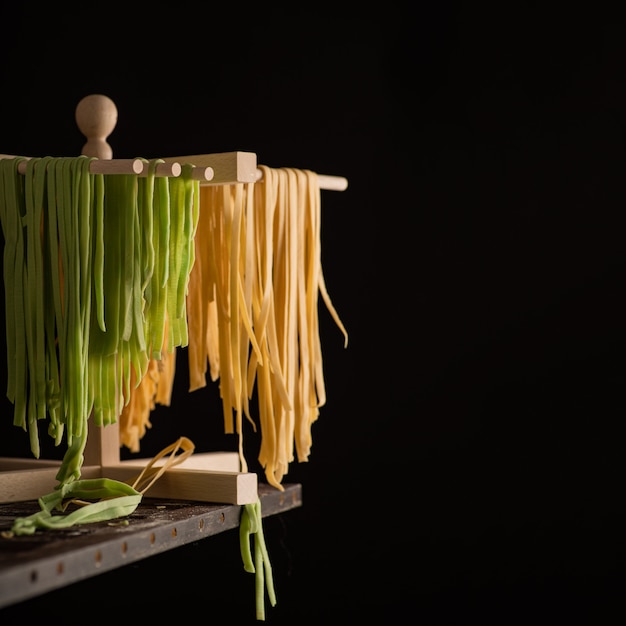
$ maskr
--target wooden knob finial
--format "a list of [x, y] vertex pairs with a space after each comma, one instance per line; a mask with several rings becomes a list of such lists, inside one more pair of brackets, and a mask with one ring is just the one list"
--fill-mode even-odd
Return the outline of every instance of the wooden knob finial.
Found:
[[114, 102], [105, 95], [93, 94], [85, 97], [79, 102], [76, 108], [75, 117], [78, 127], [87, 139], [80, 154], [101, 159], [112, 159], [112, 149], [106, 140], [116, 126], [118, 115], [117, 108]]

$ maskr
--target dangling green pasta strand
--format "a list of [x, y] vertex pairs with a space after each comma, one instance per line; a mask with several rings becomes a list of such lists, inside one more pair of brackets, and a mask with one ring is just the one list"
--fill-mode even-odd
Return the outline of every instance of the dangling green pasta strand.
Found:
[[[265, 604], [264, 599], [266, 590], [271, 605], [275, 606], [277, 602], [271, 565], [263, 534], [261, 502], [258, 498], [256, 502], [244, 505], [241, 513], [239, 530], [240, 552], [245, 572], [255, 573], [255, 596], [256, 618], [261, 621], [265, 621]], [[251, 543], [254, 536], [254, 559], [252, 554]]]
[[122, 299], [123, 307], [121, 312], [122, 316], [120, 323], [122, 330], [121, 337], [123, 341], [128, 341], [131, 335], [133, 327], [133, 320], [135, 257], [135, 226], [137, 210], [136, 194], [132, 192], [137, 177], [129, 176], [117, 176], [124, 185], [122, 192], [125, 201], [123, 206], [122, 217], [123, 228], [120, 233], [122, 244], [123, 268]]
[[155, 255], [154, 243], [153, 239], [154, 233], [154, 215], [153, 210], [154, 196], [155, 174], [157, 164], [164, 161], [161, 159], [155, 159], [148, 162], [148, 172], [146, 176], [139, 179], [138, 194], [138, 201], [141, 224], [141, 228], [142, 270], [141, 290], [145, 298], [145, 292], [150, 282], [154, 271]]
[[[134, 512], [141, 501], [142, 494], [126, 483], [106, 478], [82, 479], [65, 483], [53, 491], [39, 498], [40, 511], [27, 517], [19, 517], [14, 520], [11, 532], [15, 535], [33, 535], [37, 529], [64, 529], [80, 523], [101, 522], [129, 515]], [[76, 501], [95, 500], [97, 501], [81, 506], [67, 515], [52, 514], [56, 511], [65, 512], [69, 502]]]
[[105, 190], [104, 177], [101, 175], [94, 175], [94, 220], [93, 224], [94, 232], [93, 272], [94, 290], [94, 297], [96, 305], [96, 317], [99, 329], [103, 332], [106, 332], [105, 312], [104, 303], [105, 298], [104, 289], [104, 256], [105, 252], [104, 239], [104, 196]]
[[[45, 173], [45, 189], [40, 189], [38, 183], [36, 191], [42, 191], [43, 220], [42, 245], [44, 302], [53, 302], [53, 306], [45, 306], [44, 313], [45, 357], [46, 405], [49, 417], [48, 433], [54, 440], [55, 446], [61, 445], [64, 429], [60, 414], [60, 392], [59, 363], [57, 355], [56, 330], [56, 311], [60, 311], [58, 265], [58, 249], [56, 233], [56, 211], [54, 199], [54, 175], [49, 172], [53, 162], [50, 158]], [[50, 233], [55, 232], [54, 239]]]
[[189, 278], [195, 259], [195, 251], [194, 240], [198, 224], [199, 212], [199, 182], [192, 180], [191, 175], [193, 168], [190, 164], [184, 164], [181, 175], [184, 185], [184, 217], [181, 258], [181, 264], [178, 278], [177, 297], [177, 315], [179, 323], [179, 345], [185, 348], [188, 344], [187, 312], [186, 307]]
[[[14, 327], [15, 337], [15, 364], [14, 423], [25, 429], [27, 428], [27, 384], [28, 366], [24, 301], [24, 260], [25, 248], [23, 232], [23, 219], [25, 211], [23, 181], [21, 180], [22, 185], [13, 185], [11, 190], [14, 195], [13, 209], [10, 213], [10, 226], [15, 238], [15, 251], [13, 257], [13, 287], [12, 291], [14, 308], [13, 312], [15, 323]], [[38, 459], [38, 451], [33, 451], [34, 456]], [[17, 196], [18, 188], [21, 193]]]
[[35, 457], [39, 457], [38, 419], [45, 418], [45, 391], [44, 380], [45, 362], [43, 358], [43, 330], [38, 321], [43, 322], [42, 303], [38, 300], [42, 297], [43, 283], [39, 283], [42, 278], [41, 268], [41, 262], [37, 263], [37, 258], [41, 252], [39, 245], [39, 223], [36, 218], [42, 215], [37, 209], [34, 187], [36, 186], [35, 175], [40, 163], [40, 159], [30, 159], [27, 164], [24, 195], [25, 199], [25, 210], [23, 221], [25, 232], [25, 247], [26, 255], [23, 268], [24, 284], [24, 299], [26, 352], [28, 367], [28, 395], [27, 420], [31, 451]]
[[171, 221], [170, 226], [170, 244], [166, 308], [170, 326], [170, 331], [168, 337], [168, 349], [170, 353], [179, 342], [178, 305], [178, 280], [182, 258], [182, 243], [184, 219], [184, 182], [179, 178], [171, 178], [170, 183], [170, 195], [171, 199], [170, 208]]
[[15, 338], [14, 293], [13, 283], [14, 275], [13, 271], [14, 263], [16, 237], [12, 227], [12, 216], [15, 210], [15, 178], [19, 175], [16, 170], [21, 159], [2, 159], [0, 163], [0, 220], [5, 244], [3, 255], [3, 280], [5, 295], [5, 327], [7, 346], [7, 381], [6, 396], [13, 403], [15, 399], [15, 357], [16, 349]]
[[167, 180], [158, 176], [155, 180], [153, 219], [159, 227], [154, 230], [153, 236], [155, 264], [152, 278], [147, 289], [147, 300], [150, 305], [149, 339], [148, 344], [152, 358], [157, 360], [161, 359], [166, 327], [168, 274], [170, 247], [170, 202], [169, 185]]
[[27, 311], [29, 318], [28, 333], [31, 337], [30, 343], [31, 347], [30, 384], [36, 406], [36, 419], [46, 418], [46, 397], [45, 372], [46, 366], [44, 332], [44, 311], [45, 307], [44, 296], [43, 252], [41, 244], [41, 237], [46, 170], [49, 158], [42, 159], [31, 159], [27, 165], [25, 198], [26, 203], [27, 271], [28, 298], [29, 304]]
[[46, 328], [48, 360], [49, 364], [50, 406], [49, 410], [51, 417], [49, 432], [55, 439], [55, 445], [59, 445], [63, 436], [65, 419], [63, 412], [64, 405], [61, 395], [61, 384], [64, 356], [64, 352], [57, 348], [62, 330], [63, 308], [62, 304], [61, 273], [61, 260], [60, 256], [57, 205], [57, 188], [56, 171], [58, 164], [58, 159], [50, 161], [47, 168], [47, 209], [44, 215], [44, 242], [46, 253], [45, 270], [47, 274], [46, 283], [47, 294], [46, 300], [53, 303], [53, 307], [47, 306]]

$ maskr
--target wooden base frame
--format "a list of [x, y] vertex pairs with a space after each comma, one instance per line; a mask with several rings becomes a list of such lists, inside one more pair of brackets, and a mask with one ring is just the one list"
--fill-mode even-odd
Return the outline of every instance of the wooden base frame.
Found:
[[[249, 472], [242, 472], [238, 452], [214, 452], [210, 453], [195, 453], [174, 467], [167, 469], [148, 491], [149, 497], [238, 505], [253, 503], [257, 500], [257, 474]], [[54, 490], [58, 483], [56, 477], [61, 461], [50, 460], [0, 457], [0, 503], [34, 500]], [[117, 423], [104, 427], [90, 427], [85, 452], [84, 463], [81, 469], [81, 478], [93, 478], [104, 477], [131, 483], [149, 463], [150, 459], [120, 460], [119, 429]]]

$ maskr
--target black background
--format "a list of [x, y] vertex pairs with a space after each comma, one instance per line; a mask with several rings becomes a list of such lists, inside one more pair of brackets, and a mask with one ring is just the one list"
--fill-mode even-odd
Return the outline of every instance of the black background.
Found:
[[[109, 139], [116, 157], [153, 157], [238, 150], [255, 151], [260, 164], [305, 168], [349, 179], [346, 192], [323, 191], [323, 266], [330, 295], [350, 335], [349, 347], [322, 306], [320, 314], [328, 401], [314, 427], [311, 461], [293, 466], [285, 480], [303, 484], [304, 507], [265, 521], [279, 604], [267, 611], [267, 623], [340, 623], [349, 618], [415, 624], [605, 624], [624, 619], [625, 510], [623, 500], [626, 343], [624, 211], [626, 206], [626, 23], [622, 14], [528, 2], [500, 5], [458, 3], [390, 3], [370, 8], [311, 3], [232, 5], [189, 2], [167, 7], [65, 2], [39, 6], [24, 4], [2, 19], [3, 49], [0, 109], [0, 152], [34, 156], [79, 154], [84, 140], [73, 121], [77, 102], [88, 93], [104, 93], [116, 102], [120, 119]], [[88, 623], [147, 623], [169, 615], [208, 622], [219, 617], [254, 622], [252, 579], [240, 566], [236, 533], [227, 534], [1, 611], [5, 623], [30, 615], [59, 621], [72, 608], [89, 613]], [[142, 452], [156, 451], [184, 433], [201, 449], [236, 449], [236, 442], [222, 434], [216, 387], [187, 394], [182, 363], [173, 407], [156, 411]], [[252, 455], [256, 442], [251, 432], [245, 438]], [[16, 437], [2, 429], [3, 446]]]

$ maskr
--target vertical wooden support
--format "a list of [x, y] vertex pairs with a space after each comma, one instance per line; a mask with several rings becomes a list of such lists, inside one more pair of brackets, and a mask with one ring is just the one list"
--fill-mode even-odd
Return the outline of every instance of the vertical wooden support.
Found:
[[[85, 136], [87, 140], [83, 147], [81, 154], [91, 157], [108, 160], [112, 159], [112, 148], [107, 141], [108, 136], [112, 133], [117, 123], [118, 113], [116, 105], [109, 97], [99, 94], [90, 94], [80, 100], [76, 108], [75, 117], [78, 128]], [[119, 424], [115, 424], [104, 427], [96, 427], [93, 423], [93, 418], [89, 418], [89, 434], [85, 451], [85, 464], [98, 466], [115, 465], [120, 462], [119, 437]]]
[[84, 464], [102, 467], [107, 466], [118, 465], [120, 462], [119, 423], [111, 424], [107, 426], [101, 427], [94, 425], [92, 416], [88, 421], [88, 435], [84, 453]]

